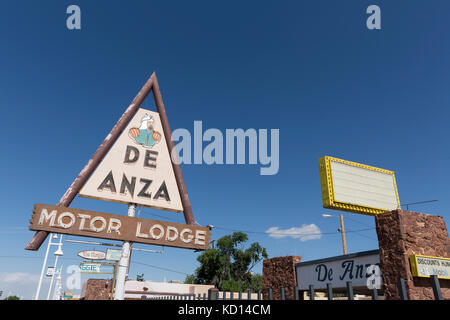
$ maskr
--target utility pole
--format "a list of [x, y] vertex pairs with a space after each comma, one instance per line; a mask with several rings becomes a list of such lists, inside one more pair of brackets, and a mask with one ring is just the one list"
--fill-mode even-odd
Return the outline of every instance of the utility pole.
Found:
[[[130, 260], [131, 244], [129, 241], [123, 241], [122, 252], [118, 267], [116, 287], [114, 294], [114, 300], [124, 300], [125, 286], [125, 282], [128, 270]], [[136, 205], [134, 204], [129, 204], [128, 209], [128, 217], [134, 217], [135, 213]]]
[[[347, 250], [345, 234], [344, 223], [343, 216], [341, 213], [339, 216], [340, 220], [341, 228], [337, 230], [341, 233], [343, 249], [344, 256], [345, 255], [347, 254]], [[338, 217], [333, 215], [327, 214], [322, 214], [322, 217], [325, 218], [332, 218], [332, 217], [336, 218]]]
[[346, 241], [345, 237], [345, 233], [344, 224], [343, 216], [344, 215], [340, 214], [340, 218], [341, 228], [340, 230], [342, 238], [343, 248], [344, 255], [348, 254], [347, 253]]

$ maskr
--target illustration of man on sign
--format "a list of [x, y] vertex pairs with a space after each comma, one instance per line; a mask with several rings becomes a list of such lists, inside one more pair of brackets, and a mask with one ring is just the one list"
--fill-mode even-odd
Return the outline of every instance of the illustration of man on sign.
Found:
[[162, 135], [154, 129], [154, 120], [152, 116], [145, 114], [141, 121], [141, 124], [139, 128], [134, 127], [130, 129], [129, 133], [131, 137], [135, 140], [135, 142], [146, 147], [153, 147], [154, 144], [160, 141]]

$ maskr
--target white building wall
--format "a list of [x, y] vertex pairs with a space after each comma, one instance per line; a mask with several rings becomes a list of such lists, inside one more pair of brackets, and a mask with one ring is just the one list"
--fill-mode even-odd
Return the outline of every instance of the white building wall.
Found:
[[215, 287], [212, 285], [202, 285], [194, 284], [174, 283], [164, 282], [142, 281], [130, 280], [125, 282], [125, 299], [141, 299], [142, 296], [146, 296], [147, 298], [156, 297], [162, 297], [177, 294], [193, 294], [197, 297], [199, 293], [202, 297], [204, 294], [208, 295], [208, 290]]

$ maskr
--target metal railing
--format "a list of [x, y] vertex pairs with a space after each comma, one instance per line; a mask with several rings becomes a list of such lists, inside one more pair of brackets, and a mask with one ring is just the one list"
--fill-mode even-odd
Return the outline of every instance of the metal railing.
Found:
[[[258, 290], [256, 294], [250, 290], [243, 292], [225, 292], [211, 291], [207, 294], [175, 294], [171, 295], [165, 294], [160, 296], [146, 297], [140, 298], [143, 300], [273, 300], [273, 289], [270, 288], [265, 290], [267, 291], [266, 299], [264, 299], [262, 290]], [[436, 275], [429, 276], [435, 300], [443, 300], [443, 297], [438, 278]], [[406, 285], [404, 279], [400, 277], [397, 282], [398, 293], [401, 300], [408, 300]], [[352, 282], [348, 281], [346, 284], [346, 296], [348, 300], [355, 300]], [[328, 283], [326, 289], [326, 298], [329, 300], [333, 300], [333, 289], [331, 283]], [[313, 285], [310, 285], [307, 291], [309, 295], [309, 300], [315, 300], [316, 293]], [[380, 300], [377, 289], [373, 288], [369, 297], [373, 300]], [[286, 288], [279, 288], [280, 300], [286, 300]], [[299, 292], [303, 292], [304, 290], [300, 291], [298, 287], [294, 287], [294, 300], [300, 300], [300, 296]]]

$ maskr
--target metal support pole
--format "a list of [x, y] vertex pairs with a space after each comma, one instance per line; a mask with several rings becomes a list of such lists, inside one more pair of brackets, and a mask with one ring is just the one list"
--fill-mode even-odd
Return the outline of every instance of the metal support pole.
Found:
[[331, 283], [327, 283], [327, 290], [328, 300], [333, 300], [333, 296], [332, 285]]
[[62, 265], [58, 273], [57, 280], [57, 281], [55, 285], [55, 289], [53, 297], [53, 300], [61, 300], [62, 294], [62, 286], [61, 281], [62, 269]]
[[[57, 266], [58, 258], [58, 256], [56, 256], [55, 260], [54, 269], [53, 276], [52, 274], [51, 279], [48, 292], [47, 299], [45, 300], [50, 300], [50, 296], [52, 288], [55, 275], [56, 271], [55, 271]], [[56, 286], [55, 289], [56, 291]]]
[[126, 273], [128, 275], [129, 273], [131, 261], [131, 258], [133, 250], [132, 245], [133, 247], [133, 243], [130, 243], [130, 251], [128, 259], [128, 265]]
[[343, 246], [343, 251], [345, 256], [347, 254], [347, 250], [345, 234], [344, 223], [343, 219], [343, 215], [341, 213], [340, 215], [341, 231], [342, 240]]
[[251, 300], [251, 291], [249, 288], [247, 291], [247, 299], [250, 300]]
[[116, 283], [117, 273], [118, 266], [118, 262], [114, 263], [114, 268], [113, 272], [114, 272], [113, 280], [111, 290], [110, 296], [110, 300], [112, 300], [114, 299], [114, 295]]
[[431, 275], [430, 278], [434, 295], [436, 301], [437, 300], [443, 300], [443, 298], [439, 282], [438, 277], [435, 275]]
[[313, 285], [309, 285], [309, 294], [310, 300], [315, 300], [314, 286]]
[[[50, 300], [50, 297], [53, 284], [54, 279], [57, 266], [59, 256], [57, 255], [56, 254], [55, 263], [53, 269], [54, 270], [53, 274], [51, 278], [50, 284], [47, 297], [47, 300]], [[63, 235], [61, 233], [59, 241], [59, 248], [61, 248], [62, 244], [62, 239]], [[56, 290], [56, 285], [55, 287], [55, 292]]]
[[401, 300], [408, 300], [406, 289], [405, 282], [403, 278], [399, 277], [397, 283], [398, 290], [399, 294]]
[[53, 235], [54, 234], [50, 234], [50, 235], [46, 252], [44, 260], [42, 267], [40, 278], [34, 300], [38, 300], [39, 295], [42, 283], [44, 272], [47, 261], [49, 251], [51, 244], [51, 239]]
[[285, 300], [285, 288], [283, 287], [281, 288], [280, 289], [280, 296], [281, 300]]
[[298, 286], [295, 286], [294, 289], [294, 298], [295, 300], [299, 300], [299, 290]]
[[376, 300], [380, 299], [378, 297], [378, 291], [376, 287], [373, 287], [372, 292], [372, 300]]
[[353, 288], [352, 283], [351, 281], [347, 281], [347, 288], [348, 300], [354, 300]]
[[273, 297], [272, 288], [269, 288], [268, 291], [268, 300], [273, 300]]
[[[122, 249], [122, 253], [119, 262], [117, 278], [116, 289], [114, 295], [114, 300], [124, 300], [125, 288], [125, 284], [127, 273], [129, 262], [131, 243], [127, 241], [124, 241]], [[134, 217], [135, 213], [136, 205], [134, 204], [129, 204], [128, 209], [128, 217]]]

